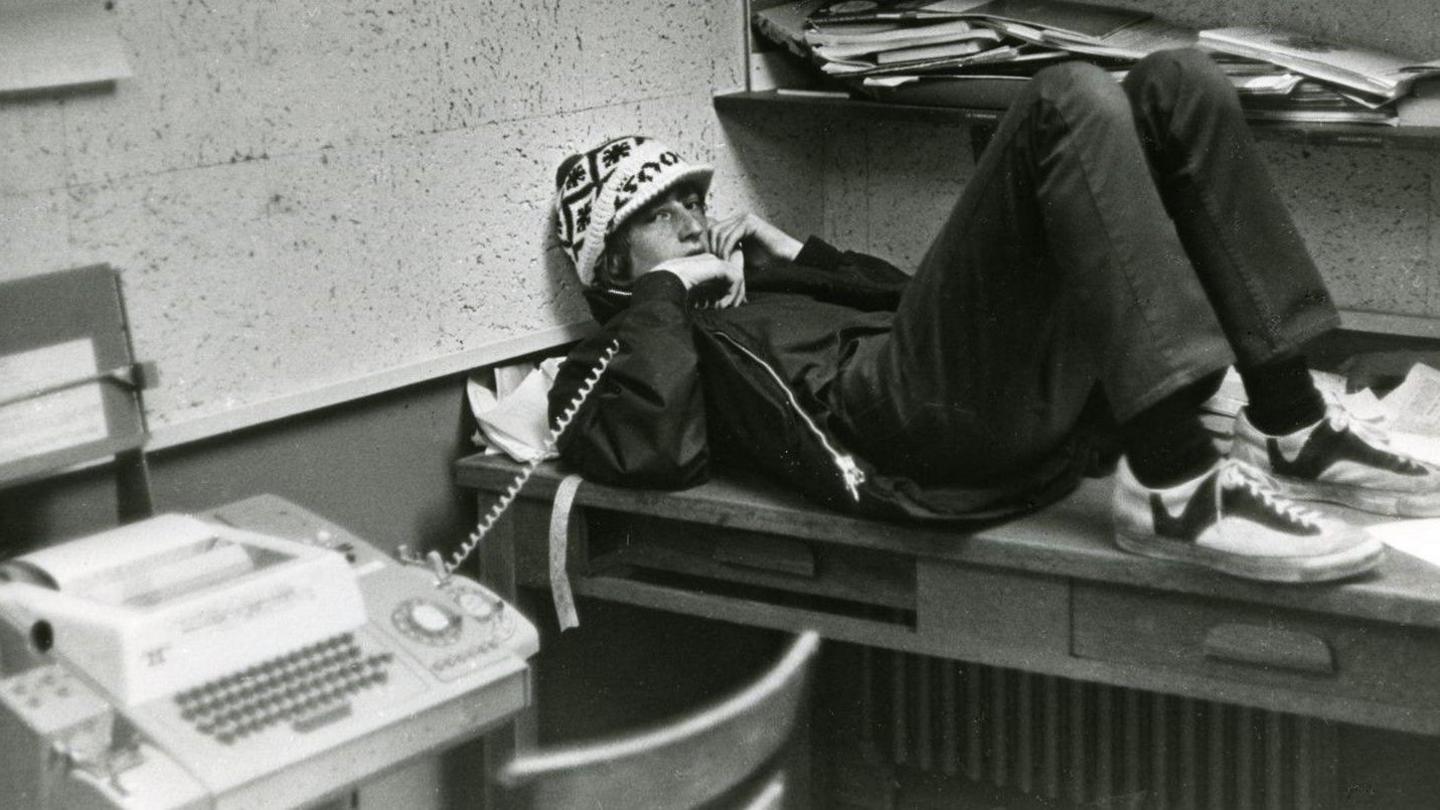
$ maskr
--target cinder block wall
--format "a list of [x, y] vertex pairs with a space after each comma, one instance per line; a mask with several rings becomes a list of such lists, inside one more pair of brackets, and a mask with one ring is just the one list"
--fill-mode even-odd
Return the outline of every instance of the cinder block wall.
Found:
[[[716, 213], [752, 208], [799, 235], [811, 232], [912, 265], [974, 167], [965, 132], [959, 128], [879, 121], [829, 126], [796, 113], [766, 121], [716, 122], [708, 97], [743, 84], [742, 4], [548, 0], [370, 0], [357, 6], [284, 0], [239, 6], [172, 0], [116, 0], [109, 4], [136, 73], [112, 92], [0, 102], [0, 279], [96, 261], [112, 262], [124, 272], [140, 355], [164, 358], [163, 386], [148, 396], [157, 428], [352, 375], [357, 362], [387, 366], [407, 363], [416, 333], [434, 354], [469, 348], [585, 318], [556, 254], [545, 251], [552, 170], [563, 155], [611, 133], [652, 131], [692, 157], [717, 163]], [[1439, 316], [1433, 152], [1267, 144], [1262, 147], [1342, 306]], [[1440, 55], [1440, 8], [1424, 0], [1379, 0], [1371, 4], [1121, 0], [1191, 25], [1274, 22], [1426, 57]], [[415, 294], [419, 278], [463, 268], [452, 288]]]
[[[609, 136], [648, 131], [693, 160], [715, 162], [717, 214], [755, 208], [802, 234], [819, 228], [823, 181], [818, 152], [788, 163], [803, 135], [781, 126], [722, 131], [711, 109], [711, 94], [743, 85], [743, 4], [646, 0], [371, 0], [353, 4], [289, 0], [231, 4], [170, 0], [115, 0], [107, 3], [135, 75], [108, 92], [0, 100], [0, 280], [105, 261], [121, 269], [140, 357], [161, 360], [161, 387], [146, 394], [155, 430], [234, 404], [214, 396], [217, 387], [257, 401], [346, 372], [350, 363], [382, 354], [402, 364], [392, 333], [425, 333], [427, 352], [476, 345], [587, 317], [556, 251], [547, 249], [554, 170], [564, 156]], [[471, 446], [456, 437], [463, 381], [449, 377], [162, 451], [152, 456], [158, 510], [201, 509], [258, 492], [283, 494], [383, 544], [450, 547], [474, 517], [457, 516], [448, 463]], [[114, 521], [113, 496], [107, 476], [86, 474], [0, 492], [0, 550], [96, 531]], [[426, 273], [468, 268], [443, 299], [418, 293]]]
[[[0, 280], [103, 260], [122, 269], [139, 355], [162, 361], [162, 386], [147, 396], [153, 427], [165, 427], [352, 377], [361, 369], [403, 366], [417, 354], [444, 355], [587, 318], [556, 253], [545, 253], [553, 173], [562, 156], [609, 136], [643, 131], [662, 137], [691, 159], [716, 162], [722, 213], [745, 205], [766, 208], [798, 190], [789, 183], [752, 195], [745, 166], [715, 122], [709, 97], [744, 83], [741, 3], [592, 0], [365, 0], [359, 3], [272, 0], [262, 3], [201, 3], [190, 0], [114, 0], [108, 4], [135, 73], [108, 92], [0, 101]], [[431, 280], [439, 272], [455, 282], [439, 289]]]
[[[1440, 205], [1436, 190], [1440, 153], [1354, 147], [1311, 147], [1263, 141], [1261, 149], [1337, 301], [1342, 307], [1440, 317], [1440, 230], [1435, 224]], [[883, 255], [907, 267], [917, 263], [934, 232], [974, 169], [967, 132], [959, 127], [878, 121], [840, 124], [827, 139], [825, 230], [840, 243]], [[1222, 0], [1189, 3], [1178, 0], [1119, 0], [1119, 5], [1148, 9], [1166, 18], [1197, 27], [1269, 23], [1374, 46], [1422, 59], [1440, 58], [1440, 6], [1428, 0], [1378, 0], [1372, 3], [1339, 4], [1313, 0], [1299, 2]]]

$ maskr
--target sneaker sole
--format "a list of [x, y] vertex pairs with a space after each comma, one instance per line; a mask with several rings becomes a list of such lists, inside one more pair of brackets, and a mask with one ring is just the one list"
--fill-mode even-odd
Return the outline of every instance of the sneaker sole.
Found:
[[1199, 546], [1192, 543], [1164, 539], [1153, 536], [1142, 537], [1116, 532], [1115, 543], [1122, 549], [1142, 556], [1194, 564], [1242, 578], [1281, 583], [1307, 583], [1331, 581], [1351, 577], [1370, 571], [1385, 556], [1385, 545], [1373, 538], [1350, 549], [1321, 557], [1244, 557]]
[[1331, 503], [1385, 516], [1412, 518], [1440, 517], [1440, 500], [1430, 504], [1417, 504], [1413, 502], [1414, 493], [1380, 490], [1367, 490], [1343, 485], [1274, 476], [1280, 494], [1291, 499]]

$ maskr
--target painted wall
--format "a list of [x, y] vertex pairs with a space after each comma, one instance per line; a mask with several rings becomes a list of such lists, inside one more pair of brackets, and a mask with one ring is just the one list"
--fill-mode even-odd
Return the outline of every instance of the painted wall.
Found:
[[[463, 379], [447, 377], [214, 439], [149, 454], [152, 490], [157, 511], [198, 511], [261, 493], [277, 494], [333, 520], [387, 550], [404, 543], [418, 549], [450, 547], [465, 537], [475, 509], [469, 499], [452, 487], [450, 465], [459, 456], [473, 451], [462, 416]], [[94, 532], [114, 525], [116, 518], [114, 482], [107, 467], [80, 471], [32, 484], [0, 490], [0, 554]]]
[[[105, 3], [128, 52], [134, 76], [107, 92], [0, 101], [0, 280], [93, 262], [108, 262], [121, 268], [138, 354], [159, 361], [163, 383], [147, 397], [157, 435], [208, 435], [250, 410], [274, 416], [266, 407], [396, 370], [500, 345], [587, 319], [559, 253], [547, 250], [553, 171], [563, 156], [612, 135], [651, 131], [693, 159], [741, 168], [709, 110], [711, 93], [743, 82], [742, 8], [739, 3], [564, 0], [367, 0], [359, 4], [287, 0], [231, 4], [178, 0], [111, 0]], [[743, 171], [722, 171], [724, 199], [750, 200]]]

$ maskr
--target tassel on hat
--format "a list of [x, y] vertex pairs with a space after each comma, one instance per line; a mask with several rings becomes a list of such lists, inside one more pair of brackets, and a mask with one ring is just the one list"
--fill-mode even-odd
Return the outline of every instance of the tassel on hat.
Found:
[[645, 136], [627, 136], [611, 140], [590, 151], [569, 157], [561, 164], [556, 177], [557, 192], [555, 202], [559, 243], [573, 262], [581, 282], [588, 286], [594, 283], [595, 268], [604, 249], [606, 236], [614, 232], [633, 214], [680, 182], [693, 180], [704, 194], [714, 173], [710, 165], [688, 163], [663, 144]]

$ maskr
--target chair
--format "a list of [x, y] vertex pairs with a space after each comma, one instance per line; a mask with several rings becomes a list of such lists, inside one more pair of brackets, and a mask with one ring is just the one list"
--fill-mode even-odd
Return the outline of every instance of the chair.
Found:
[[497, 780], [514, 805], [546, 810], [613, 808], [640, 810], [651, 808], [741, 807], [756, 810], [780, 807], [785, 785], [780, 753], [796, 726], [820, 640], [816, 633], [809, 630], [797, 636], [778, 661], [763, 675], [727, 699], [663, 725], [609, 739], [523, 752], [502, 769]]
[[[36, 481], [85, 463], [114, 456], [118, 519], [122, 524], [153, 515], [153, 502], [144, 448], [148, 434], [141, 392], [159, 382], [154, 364], [134, 361], [118, 272], [107, 265], [94, 265], [0, 282], [0, 359], [13, 365], [13, 378], [0, 379], [0, 409], [11, 409], [10, 428], [18, 435], [0, 443], [0, 488]], [[46, 407], [28, 409], [38, 401]]]

